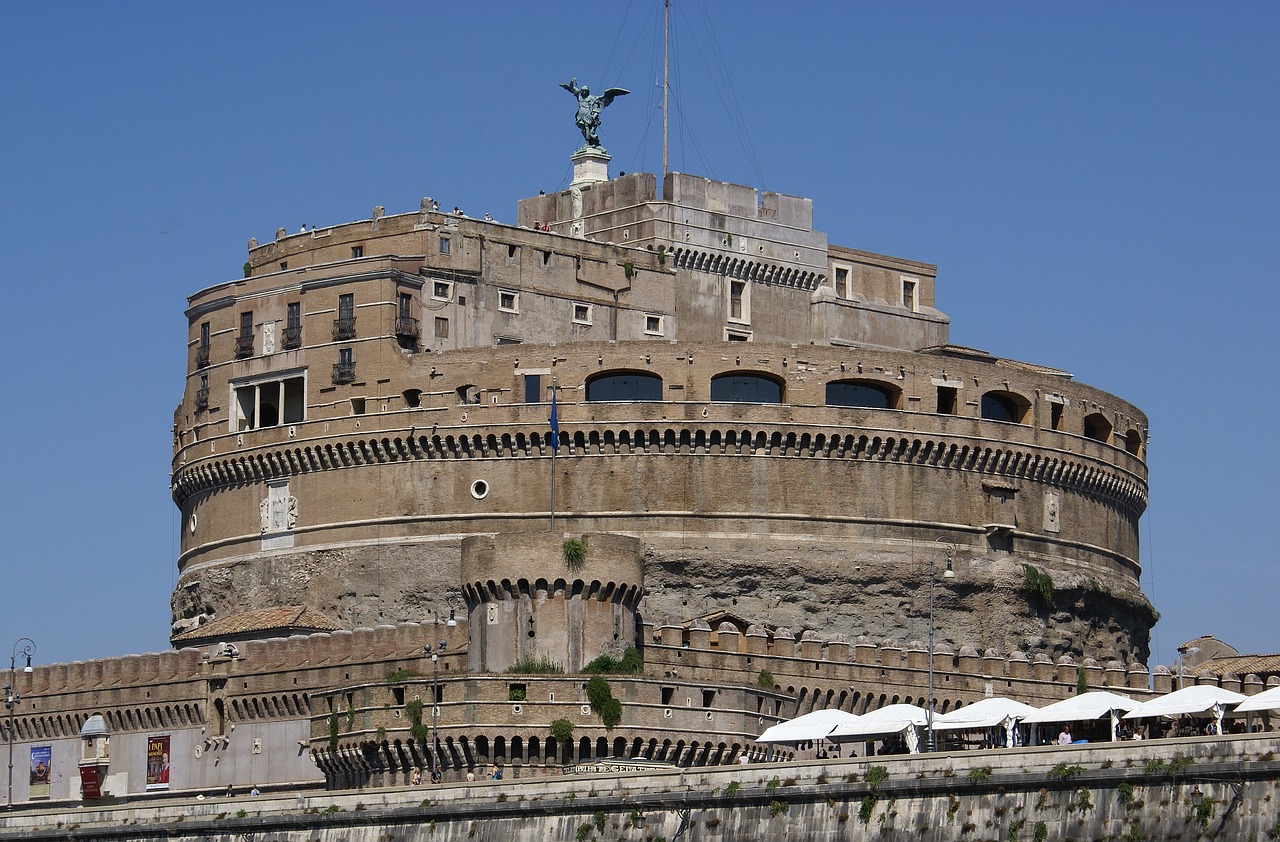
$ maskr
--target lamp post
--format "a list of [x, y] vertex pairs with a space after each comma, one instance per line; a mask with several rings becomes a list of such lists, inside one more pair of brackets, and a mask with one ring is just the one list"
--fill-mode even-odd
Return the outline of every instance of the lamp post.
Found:
[[22, 699], [16, 690], [16, 662], [20, 652], [25, 658], [24, 673], [32, 673], [31, 659], [36, 650], [36, 645], [31, 639], [23, 637], [15, 641], [11, 654], [11, 661], [9, 681], [4, 688], [4, 702], [8, 716], [7, 730], [8, 748], [8, 780], [6, 810], [12, 810], [13, 748], [15, 733], [15, 709]]
[[[432, 713], [431, 778], [433, 783], [438, 782], [442, 779], [439, 762], [438, 717], [438, 707], [440, 699], [438, 668], [439, 657], [447, 649], [447, 642], [439, 637], [440, 611], [437, 609], [434, 613], [435, 643], [424, 645], [424, 653], [430, 656], [432, 662], [433, 682], [432, 703], [431, 707]], [[457, 626], [454, 607], [450, 606], [449, 615], [445, 624], [447, 628], [453, 628]]]
[[929, 752], [935, 752], [937, 747], [933, 724], [935, 703], [934, 692], [934, 637], [935, 633], [934, 600], [935, 566], [939, 552], [945, 553], [945, 567], [942, 578], [954, 579], [953, 560], [957, 551], [956, 545], [946, 537], [940, 537], [934, 541], [929, 566], [929, 620], [928, 649], [929, 671], [928, 704], [926, 713], [927, 727], [927, 748]]

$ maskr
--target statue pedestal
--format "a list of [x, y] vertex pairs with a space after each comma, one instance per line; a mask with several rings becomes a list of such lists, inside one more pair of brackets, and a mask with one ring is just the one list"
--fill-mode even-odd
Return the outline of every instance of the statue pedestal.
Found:
[[602, 147], [583, 147], [574, 153], [570, 159], [573, 165], [573, 180], [570, 185], [571, 189], [584, 187], [609, 180], [608, 169], [608, 162], [612, 159]]

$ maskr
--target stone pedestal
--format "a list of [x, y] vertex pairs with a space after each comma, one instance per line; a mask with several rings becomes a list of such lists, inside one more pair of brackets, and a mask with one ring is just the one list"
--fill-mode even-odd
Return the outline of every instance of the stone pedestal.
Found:
[[570, 157], [573, 164], [573, 180], [569, 188], [580, 188], [609, 180], [608, 164], [612, 157], [601, 147], [582, 147]]

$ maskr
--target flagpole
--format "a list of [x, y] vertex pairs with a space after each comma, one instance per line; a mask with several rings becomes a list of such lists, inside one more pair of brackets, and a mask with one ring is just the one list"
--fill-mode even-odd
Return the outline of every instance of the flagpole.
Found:
[[556, 385], [553, 378], [552, 387], [552, 397], [550, 419], [550, 424], [552, 439], [551, 485], [550, 526], [551, 532], [555, 532], [555, 461], [559, 444], [559, 428], [556, 397]]

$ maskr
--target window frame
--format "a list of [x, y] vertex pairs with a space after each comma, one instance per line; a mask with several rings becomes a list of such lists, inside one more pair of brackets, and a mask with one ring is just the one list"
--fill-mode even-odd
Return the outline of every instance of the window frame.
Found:
[[[650, 336], [665, 336], [665, 314], [643, 313], [644, 322], [643, 333]], [[656, 320], [657, 324], [657, 329], [651, 329], [649, 325], [650, 320]]]
[[[502, 288], [498, 288], [497, 292], [498, 310], [502, 312], [515, 314], [519, 314], [520, 293], [516, 290]], [[504, 296], [510, 296], [511, 303], [510, 306], [504, 304]]]
[[[579, 325], [590, 326], [593, 324], [593, 305], [580, 302], [571, 302], [572, 312], [572, 322]], [[579, 309], [583, 310], [585, 315], [579, 316]]]

